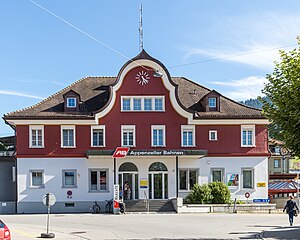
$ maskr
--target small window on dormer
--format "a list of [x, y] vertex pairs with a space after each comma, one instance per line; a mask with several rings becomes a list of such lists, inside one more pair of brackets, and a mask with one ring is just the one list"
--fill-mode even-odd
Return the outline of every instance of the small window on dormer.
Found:
[[75, 108], [76, 106], [76, 98], [67, 98], [67, 107], [70, 108]]
[[216, 106], [216, 98], [208, 98], [209, 108], [216, 108], [217, 104]]

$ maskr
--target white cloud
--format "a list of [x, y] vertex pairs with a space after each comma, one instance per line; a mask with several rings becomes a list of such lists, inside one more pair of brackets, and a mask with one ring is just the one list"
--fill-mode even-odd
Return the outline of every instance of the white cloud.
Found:
[[257, 76], [250, 76], [245, 78], [237, 80], [231, 80], [227, 82], [219, 82], [217, 81], [209, 83], [211, 84], [222, 87], [222, 94], [234, 100], [239, 101], [248, 99], [253, 98], [257, 98], [258, 96], [262, 96], [262, 92], [261, 91], [264, 87], [264, 85], [267, 81], [267, 79], [263, 77]]
[[[195, 57], [203, 56], [210, 59], [216, 59], [240, 63], [250, 65], [255, 67], [269, 70], [274, 68], [274, 60], [279, 60], [279, 49], [290, 50], [297, 46], [297, 42], [296, 38], [299, 33], [299, 29], [300, 15], [294, 15], [290, 13], [268, 12], [259, 12], [251, 14], [244, 14], [227, 17], [223, 17], [221, 21], [217, 22], [215, 26], [211, 26], [211, 30], [204, 36], [208, 39], [199, 47], [194, 45], [184, 49], [186, 53], [184, 58], [186, 62], [193, 62]], [[218, 28], [217, 36], [215, 32]], [[215, 20], [211, 22], [215, 24]], [[294, 46], [287, 47], [287, 46], [292, 45]]]
[[44, 99], [44, 97], [41, 97], [37, 96], [24, 93], [14, 91], [4, 90], [0, 90], [0, 94], [5, 95], [11, 95], [13, 96], [24, 97], [38, 99]]

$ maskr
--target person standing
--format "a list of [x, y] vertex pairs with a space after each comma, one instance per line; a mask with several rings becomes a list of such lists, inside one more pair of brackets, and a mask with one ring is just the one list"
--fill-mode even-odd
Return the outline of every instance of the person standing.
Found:
[[288, 201], [287, 201], [283, 210], [284, 213], [285, 209], [289, 216], [290, 227], [291, 226], [293, 225], [293, 221], [294, 215], [296, 212], [296, 211], [299, 212], [299, 209], [296, 203], [293, 199], [295, 197], [291, 196], [290, 196]]

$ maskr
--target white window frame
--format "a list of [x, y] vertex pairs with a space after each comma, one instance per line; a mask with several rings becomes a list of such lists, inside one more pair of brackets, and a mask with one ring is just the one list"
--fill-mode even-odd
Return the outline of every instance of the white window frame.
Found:
[[222, 177], [221, 182], [224, 183], [225, 181], [225, 169], [223, 168], [211, 168], [210, 171], [211, 172], [211, 176], [210, 181], [213, 182], [213, 171], [221, 171], [221, 179]]
[[[217, 141], [218, 140], [217, 131], [218, 130], [209, 130], [209, 141]], [[215, 135], [215, 139], [212, 138], [212, 133], [216, 134]]]
[[[208, 101], [209, 108], [216, 108], [217, 106], [217, 98], [215, 97], [210, 97], [209, 96]], [[214, 102], [214, 105], [210, 105], [211, 103], [210, 99], [211, 101], [213, 99], [214, 100], [213, 104]]]
[[[179, 178], [178, 184], [179, 182], [178, 187], [178, 191], [183, 192], [187, 192], [192, 191], [192, 187], [190, 185], [190, 171], [196, 171], [196, 185], [199, 181], [199, 173], [198, 169], [194, 168], [179, 168], [178, 171], [178, 180]], [[185, 176], [187, 176], [186, 181], [186, 189], [181, 189], [180, 186], [180, 171], [186, 171], [187, 175]]]
[[[277, 168], [281, 168], [281, 160], [279, 159], [274, 159], [273, 163], [274, 167], [274, 168], [279, 169]], [[277, 162], [277, 164], [274, 163]]]
[[[106, 146], [105, 141], [106, 137], [105, 136], [105, 125], [97, 125], [95, 126], [91, 126], [91, 147], [104, 147]], [[103, 130], [103, 145], [94, 145], [93, 142], [93, 131], [95, 130]]]
[[[164, 112], [165, 110], [165, 96], [121, 96], [121, 112]], [[134, 107], [134, 99], [140, 99], [141, 101], [141, 110], [135, 110]], [[157, 99], [161, 99], [162, 101], [162, 110], [157, 110], [155, 107], [155, 100]], [[130, 110], [124, 110], [123, 105], [124, 98], [130, 101]], [[151, 110], [145, 110], [144, 106], [145, 104], [145, 99], [151, 99]]]
[[[166, 126], [164, 125], [151, 125], [151, 147], [166, 147]], [[163, 144], [161, 145], [154, 145], [153, 136], [153, 130], [163, 130]]]
[[[109, 192], [109, 169], [107, 168], [89, 168], [88, 171], [88, 177], [89, 181], [88, 185], [89, 187], [89, 191], [90, 193], [97, 192]], [[105, 190], [101, 190], [100, 187], [100, 173], [101, 171], [105, 171], [106, 173], [106, 188]], [[92, 171], [96, 171], [97, 173], [97, 185], [96, 190], [92, 190], [91, 187], [91, 173]]]
[[[30, 125], [29, 128], [29, 147], [32, 148], [44, 148], [44, 126], [42, 125]], [[32, 135], [32, 131], [34, 130], [41, 130], [42, 140], [42, 145], [32, 145], [33, 136]], [[38, 144], [38, 141], [37, 142]]]
[[[74, 125], [61, 125], [61, 148], [76, 148], [76, 126]], [[64, 146], [63, 143], [63, 130], [73, 130], [73, 135], [74, 139], [73, 140], [74, 142], [74, 146]]]
[[[241, 125], [241, 147], [255, 147], [255, 125]], [[248, 144], [248, 135], [247, 135], [246, 139], [246, 143], [244, 146], [243, 141], [243, 131], [249, 131], [251, 130], [252, 132], [252, 145]]]
[[[63, 169], [62, 172], [62, 188], [77, 188], [77, 170], [75, 169]], [[74, 172], [74, 185], [66, 185], [65, 178], [65, 173], [67, 172]]]
[[[128, 147], [135, 147], [136, 145], [136, 136], [135, 125], [121, 125], [121, 146]], [[133, 133], [133, 145], [124, 145], [123, 138], [123, 133], [127, 131], [132, 131]]]
[[[181, 147], [195, 147], [196, 145], [195, 129], [195, 125], [181, 125]], [[193, 135], [192, 140], [193, 141], [192, 145], [186, 144], [188, 145], [184, 145], [183, 132], [185, 131], [191, 131], [192, 133], [192, 137]]]
[[[67, 97], [67, 107], [70, 108], [76, 108], [77, 106], [77, 98], [73, 97]], [[74, 99], [74, 104], [76, 105], [72, 106], [71, 107], [69, 100], [72, 100], [70, 99]]]
[[[255, 180], [254, 173], [255, 175], [254, 170], [254, 168], [242, 168], [241, 171], [242, 175], [241, 173], [241, 179], [242, 183], [241, 185], [242, 189], [254, 189], [255, 187]], [[244, 185], [244, 171], [251, 171], [252, 173], [252, 188], [245, 188]]]
[[[29, 170], [30, 184], [30, 188], [42, 188], [46, 187], [44, 185], [45, 181], [44, 170], [38, 169], [31, 169], [33, 170]], [[33, 178], [32, 174], [35, 173], [42, 173], [42, 184], [40, 185], [33, 185]]]

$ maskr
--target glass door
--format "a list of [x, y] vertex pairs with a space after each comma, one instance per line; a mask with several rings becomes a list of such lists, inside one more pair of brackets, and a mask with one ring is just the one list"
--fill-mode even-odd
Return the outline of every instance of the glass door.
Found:
[[119, 181], [120, 191], [122, 191], [122, 194], [121, 194], [124, 200], [129, 200], [138, 199], [138, 174], [134, 173], [129, 173], [123, 172], [125, 173], [119, 173]]
[[155, 173], [149, 173], [149, 199], [167, 199], [168, 197], [168, 184], [167, 177], [168, 179], [168, 174], [163, 172], [159, 172]]

